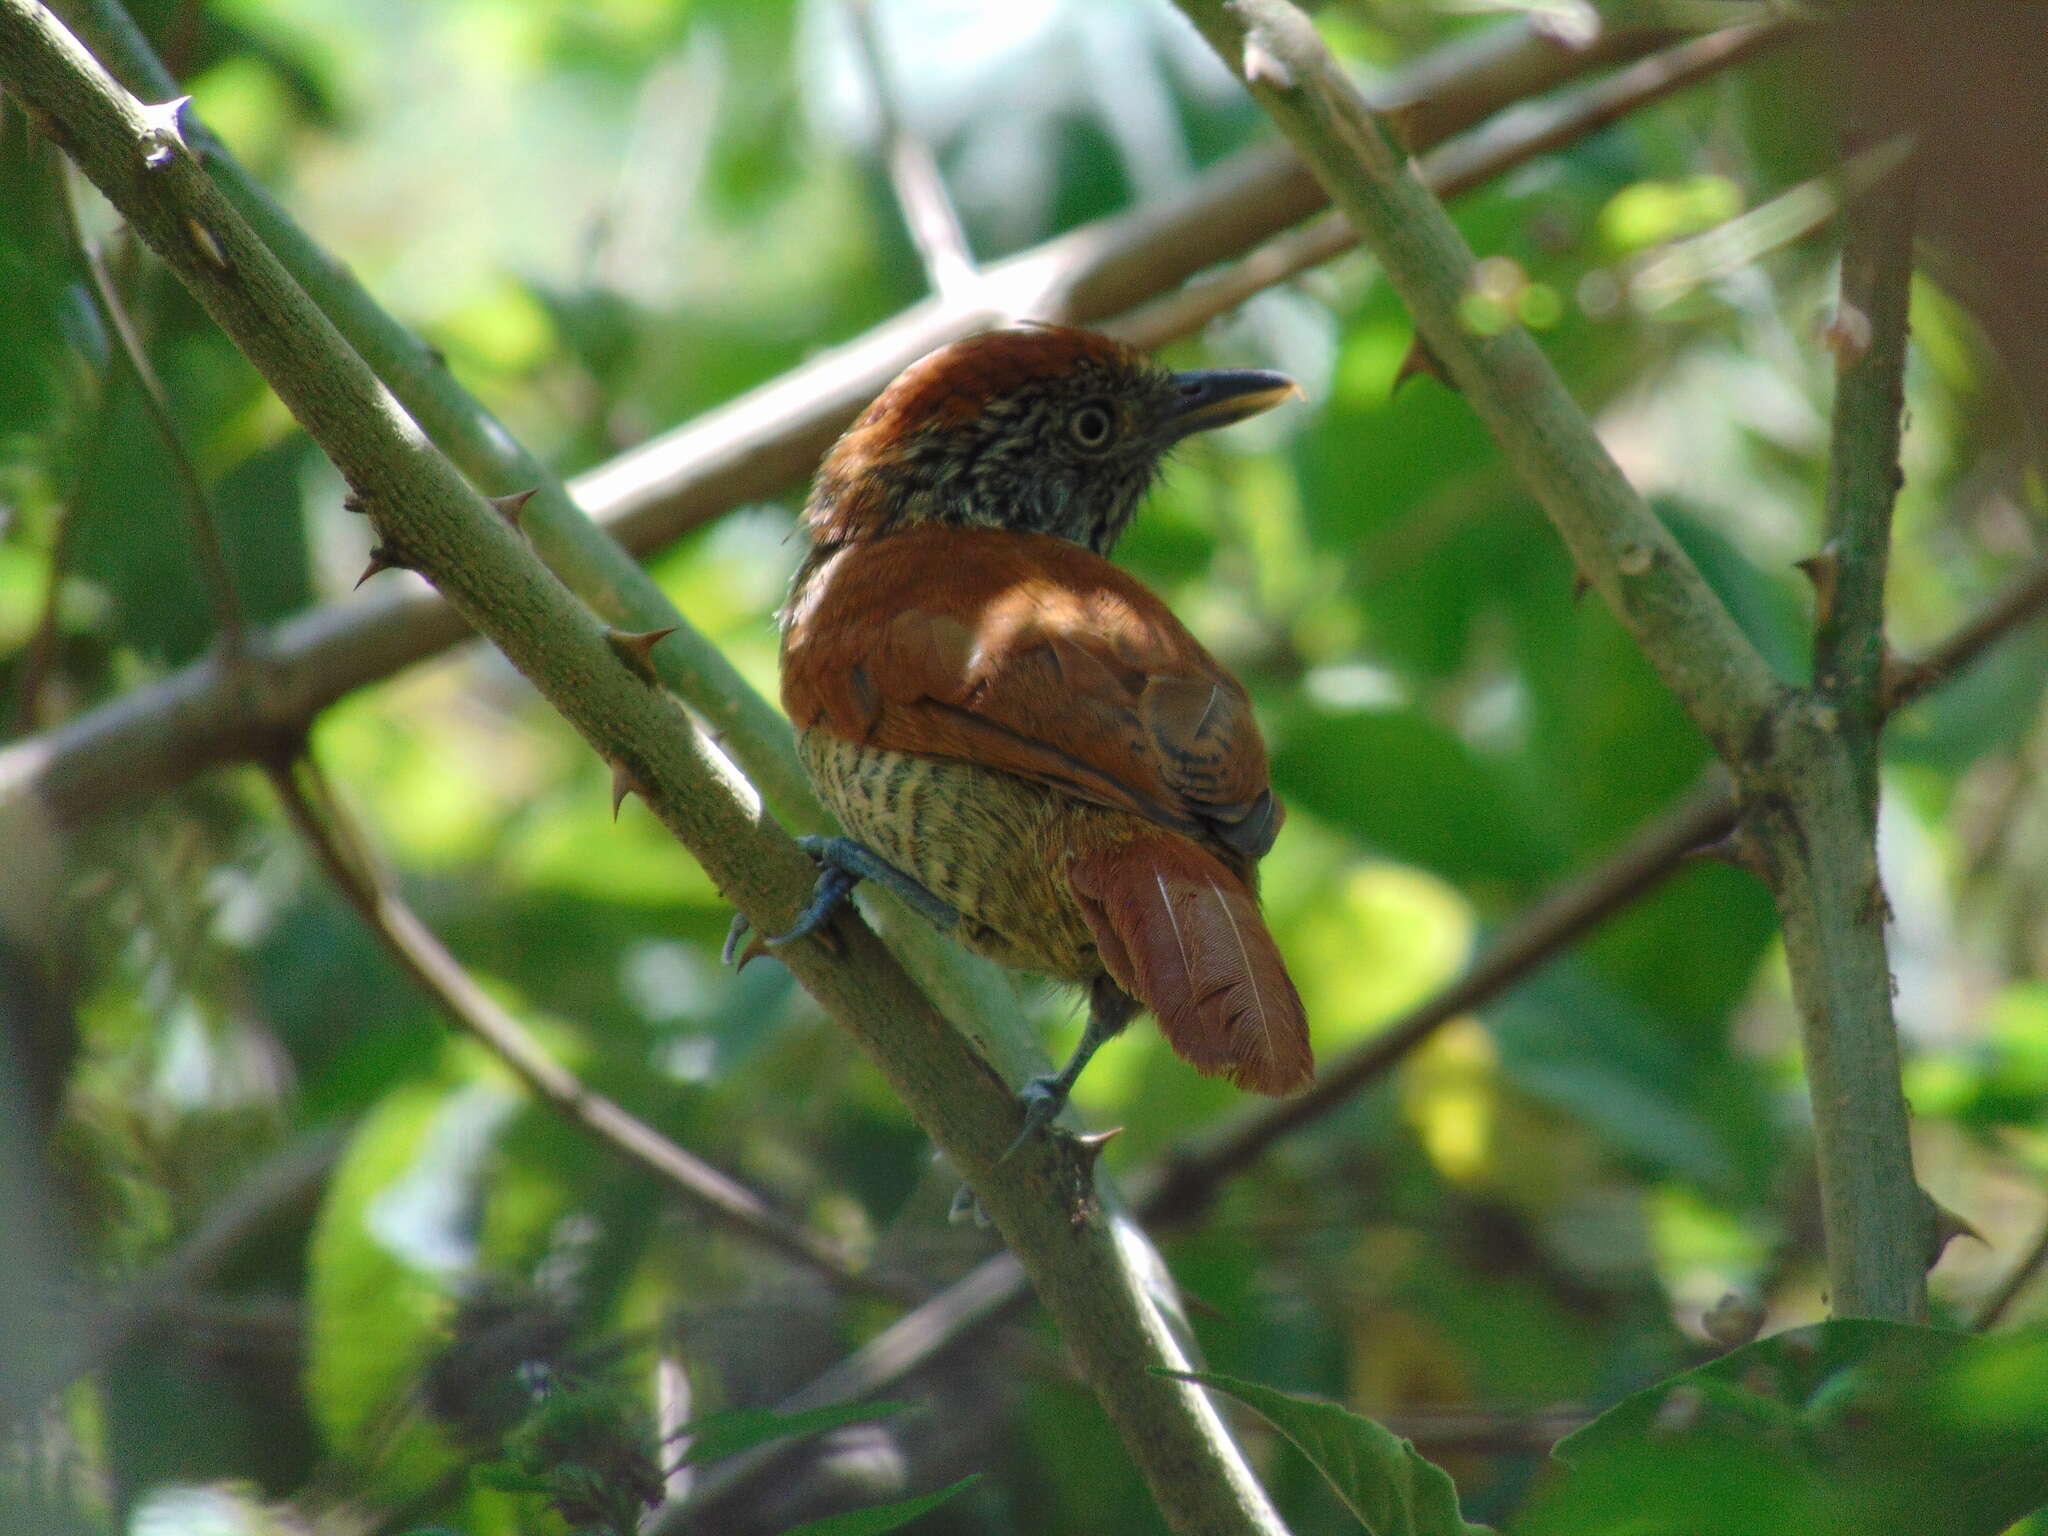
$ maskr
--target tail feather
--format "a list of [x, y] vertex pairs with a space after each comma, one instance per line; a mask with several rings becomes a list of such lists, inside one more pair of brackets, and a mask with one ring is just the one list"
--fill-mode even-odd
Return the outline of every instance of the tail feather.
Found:
[[1314, 1073], [1304, 1008], [1249, 887], [1216, 858], [1184, 838], [1160, 835], [1139, 838], [1077, 858], [1068, 868], [1068, 878], [1112, 978], [1153, 1011], [1176, 1054], [1206, 1075], [1225, 1075], [1240, 1087], [1276, 1096], [1306, 1087]]

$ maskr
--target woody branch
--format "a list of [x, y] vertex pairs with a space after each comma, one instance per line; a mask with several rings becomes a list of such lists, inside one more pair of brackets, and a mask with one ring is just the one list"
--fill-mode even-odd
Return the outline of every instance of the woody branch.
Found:
[[[21, 100], [243, 351], [356, 490], [388, 550], [435, 582], [466, 621], [492, 640], [596, 750], [621, 771], [729, 898], [761, 928], [786, 925], [803, 903], [813, 868], [701, 732], [609, 644], [603, 626], [551, 575], [517, 533], [438, 453], [214, 185], [181, 138], [176, 105], [151, 109], [132, 97], [35, 0], [0, 0], [0, 81]], [[872, 932], [850, 915], [838, 925], [839, 957], [817, 942], [790, 946], [783, 958], [802, 983], [866, 1051], [927, 1132], [964, 1175], [1026, 1269], [1173, 1529], [1193, 1533], [1277, 1532], [1280, 1525], [1212, 1408], [1191, 1389], [1147, 1369], [1186, 1365], [1125, 1245], [1089, 1199], [1091, 1169], [1082, 1150], [1066, 1139], [1035, 1138], [1006, 1158], [1019, 1118], [1010, 1090], [917, 988]]]
[[[1805, 1035], [1807, 1069], [1827, 1211], [1832, 1301], [1837, 1312], [1911, 1319], [1923, 1312], [1928, 1207], [1912, 1176], [1884, 959], [1874, 851], [1875, 727], [1881, 708], [1882, 680], [1793, 690], [1777, 679], [1683, 551], [1620, 472], [1536, 342], [1515, 323], [1488, 335], [1464, 324], [1460, 306], [1475, 286], [1475, 257], [1456, 227], [1323, 45], [1310, 20], [1286, 0], [1180, 0], [1180, 4], [1292, 142], [1381, 264], [1433, 354], [1479, 415], [1596, 588], [1728, 767], [1778, 905]], [[1838, 427], [1836, 469], [1860, 488], [1830, 501], [1857, 530], [1864, 582], [1884, 565], [1872, 546], [1886, 534], [1894, 455], [1874, 480], [1867, 465], [1884, 458], [1883, 437], [1873, 426], [1857, 428], [1846, 457]], [[1871, 252], [1872, 332], [1886, 326], [1884, 304], [1899, 234], [1858, 233], [1851, 249]], [[1870, 391], [1881, 394], [1896, 426], [1896, 375], [1888, 349], [1873, 336]], [[1877, 605], [1867, 599], [1845, 647], [1868, 660]], [[1858, 390], [1845, 379], [1845, 406], [1859, 422]], [[1886, 515], [1879, 522], [1872, 498], [1882, 480]], [[1843, 730], [1848, 710], [1866, 710], [1862, 725]]]
[[[982, 304], [925, 304], [704, 416], [623, 454], [563, 487], [454, 379], [433, 353], [291, 220], [252, 176], [189, 113], [182, 119], [190, 146], [240, 212], [436, 444], [477, 485], [514, 492], [537, 487], [520, 521], [555, 571], [599, 613], [628, 631], [677, 630], [652, 656], [658, 674], [704, 718], [781, 815], [799, 830], [818, 830], [817, 807], [795, 766], [786, 729], [618, 549], [641, 556], [735, 504], [776, 493], [808, 471], [839, 429], [905, 364], [996, 317]], [[455, 645], [468, 631], [432, 588], [394, 578], [395, 587], [254, 633], [240, 667], [204, 660], [0, 756], [0, 807], [66, 824], [129, 796], [167, 788], [215, 765], [263, 757], [342, 695]], [[1181, 198], [1087, 225], [981, 271], [982, 291], [1039, 318], [1091, 323], [1156, 297], [1200, 269], [1237, 255], [1317, 210], [1322, 194], [1289, 152], [1254, 149], [1205, 173]], [[1504, 106], [1598, 67], [1649, 52], [1668, 33], [1618, 30], [1583, 52], [1561, 49], [1517, 23], [1437, 51], [1386, 84], [1379, 99], [1401, 110], [1417, 144], [1438, 144]], [[1566, 103], [1515, 133], [1483, 132], [1460, 176], [1496, 173], [1554, 145], [1560, 118], [1584, 131], [1689, 79], [1707, 62], [1690, 43], [1673, 50], [1672, 69], [1635, 77], [1585, 111]], [[178, 88], [116, 0], [61, 0], [53, 7], [134, 91], [166, 101]], [[1204, 308], [1163, 327], [1150, 315], [1137, 321], [1149, 346], [1196, 327], [1215, 312]]]

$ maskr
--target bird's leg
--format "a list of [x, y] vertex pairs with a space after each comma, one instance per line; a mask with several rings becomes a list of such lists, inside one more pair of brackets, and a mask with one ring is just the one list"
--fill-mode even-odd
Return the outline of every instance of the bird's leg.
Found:
[[1121, 990], [1106, 974], [1090, 984], [1088, 1020], [1082, 1038], [1069, 1060], [1056, 1074], [1032, 1079], [1020, 1092], [1019, 1101], [1024, 1113], [1024, 1127], [1009, 1151], [1014, 1151], [1035, 1133], [1051, 1125], [1062, 1112], [1075, 1082], [1100, 1046], [1119, 1033], [1140, 1010], [1140, 1004]]
[[[941, 929], [951, 929], [959, 920], [959, 912], [920, 883], [851, 838], [802, 835], [795, 840], [821, 867], [811, 901], [786, 933], [762, 938], [767, 947], [778, 948], [821, 929], [861, 879], [874, 880]], [[725, 943], [724, 956], [728, 964], [749, 925], [744, 914], [736, 914]]]

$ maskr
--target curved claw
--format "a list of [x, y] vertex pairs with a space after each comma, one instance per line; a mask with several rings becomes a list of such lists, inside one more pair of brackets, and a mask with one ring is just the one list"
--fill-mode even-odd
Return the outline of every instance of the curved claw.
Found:
[[730, 965], [734, 963], [740, 940], [745, 937], [751, 927], [751, 923], [744, 913], [735, 911], [721, 950], [721, 965]]
[[1069, 1085], [1062, 1083], [1057, 1076], [1042, 1076], [1031, 1080], [1018, 1092], [1017, 1099], [1023, 1113], [1024, 1124], [1017, 1137], [1003, 1155], [1003, 1160], [1007, 1160], [1035, 1135], [1053, 1126], [1066, 1106]]
[[764, 936], [762, 942], [772, 950], [817, 932], [827, 924], [840, 904], [862, 877], [834, 865], [826, 865], [821, 872], [810, 902], [788, 931], [778, 935]]
[[750, 932], [751, 925], [744, 915], [736, 913], [721, 950], [722, 963], [734, 965], [736, 970], [743, 970], [753, 960], [769, 952], [758, 932], [742, 948], [739, 941]]
[[991, 1224], [991, 1220], [970, 1187], [963, 1182], [954, 1193], [948, 1211], [948, 1222], [952, 1225], [961, 1225], [970, 1221], [979, 1229], [987, 1229]]

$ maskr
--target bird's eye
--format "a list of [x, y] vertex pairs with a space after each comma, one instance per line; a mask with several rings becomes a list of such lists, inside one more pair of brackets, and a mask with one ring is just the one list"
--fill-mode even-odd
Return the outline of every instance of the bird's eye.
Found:
[[1078, 447], [1091, 452], [1103, 450], [1109, 443], [1114, 431], [1114, 419], [1108, 406], [1099, 402], [1090, 402], [1079, 407], [1070, 417], [1067, 424], [1070, 437]]

